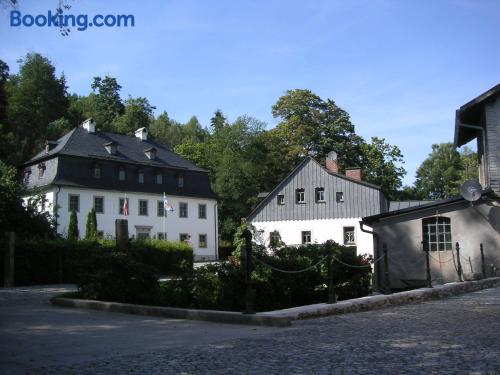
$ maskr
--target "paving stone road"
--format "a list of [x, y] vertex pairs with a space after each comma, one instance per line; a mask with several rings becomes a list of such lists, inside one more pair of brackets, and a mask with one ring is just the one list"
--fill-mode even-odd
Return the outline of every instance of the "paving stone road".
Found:
[[0, 290], [0, 372], [4, 374], [16, 373], [37, 374], [500, 374], [500, 287], [441, 300], [296, 322], [290, 328], [261, 328], [134, 316], [122, 314], [51, 307], [47, 303], [48, 296], [61, 290], [56, 288], [30, 288], [21, 290]]

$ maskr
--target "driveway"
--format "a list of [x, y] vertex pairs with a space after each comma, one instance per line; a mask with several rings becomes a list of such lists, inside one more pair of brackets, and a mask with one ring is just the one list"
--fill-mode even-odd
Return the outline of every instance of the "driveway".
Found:
[[71, 374], [330, 374], [457, 374], [500, 374], [500, 288], [488, 289], [473, 293], [441, 300], [364, 312], [294, 322], [292, 327], [284, 328], [253, 327], [136, 316], [115, 313], [51, 307], [47, 301], [50, 296], [69, 289], [62, 287], [34, 287], [28, 288], [0, 289], [0, 369], [2, 373]]

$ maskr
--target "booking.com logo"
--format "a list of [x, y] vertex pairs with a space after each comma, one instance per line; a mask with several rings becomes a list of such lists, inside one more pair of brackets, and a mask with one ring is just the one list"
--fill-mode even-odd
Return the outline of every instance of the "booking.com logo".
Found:
[[10, 27], [18, 27], [22, 26], [27, 27], [75, 27], [79, 31], [84, 31], [91, 27], [135, 27], [135, 19], [133, 15], [105, 15], [98, 14], [92, 17], [90, 23], [88, 14], [81, 14], [77, 15], [69, 14], [64, 14], [58, 11], [54, 12], [49, 10], [46, 15], [42, 14], [35, 15], [27, 14], [23, 15], [20, 11], [14, 10], [10, 12]]

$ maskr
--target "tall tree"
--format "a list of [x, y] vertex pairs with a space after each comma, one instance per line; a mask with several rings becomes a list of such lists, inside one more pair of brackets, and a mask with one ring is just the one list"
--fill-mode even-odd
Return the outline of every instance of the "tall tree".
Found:
[[66, 95], [66, 84], [64, 76], [56, 77], [55, 68], [49, 60], [36, 53], [28, 53], [24, 59], [20, 60], [20, 67], [19, 74], [9, 78], [8, 89], [7, 131], [12, 132], [19, 152], [8, 160], [13, 163], [18, 164], [36, 153], [45, 140], [47, 128], [50, 123], [64, 116], [68, 108], [68, 99]]
[[397, 191], [402, 186], [402, 179], [406, 173], [402, 165], [404, 163], [403, 156], [399, 148], [386, 143], [385, 139], [372, 136], [371, 143], [362, 143], [361, 147], [363, 163], [362, 161], [363, 180], [380, 186], [388, 197], [394, 199]]
[[7, 100], [6, 83], [9, 76], [9, 67], [4, 61], [0, 60], [0, 124], [4, 123], [7, 113]]
[[147, 99], [143, 97], [134, 98], [130, 97], [125, 101], [124, 113], [116, 118], [113, 123], [113, 128], [115, 132], [123, 134], [133, 135], [135, 130], [142, 127], [148, 127], [153, 117], [153, 111], [155, 107], [151, 105]]
[[97, 238], [97, 220], [96, 213], [94, 208], [92, 208], [89, 212], [87, 217], [86, 228], [85, 239], [87, 239], [91, 240]]
[[425, 159], [417, 170], [416, 176], [415, 187], [418, 193], [423, 197], [431, 199], [441, 199], [459, 195], [460, 186], [466, 177], [464, 173], [464, 163], [460, 154], [454, 147], [452, 143], [432, 144], [432, 151], [426, 159]]
[[105, 76], [104, 78], [98, 77], [94, 77], [94, 80], [91, 86], [94, 96], [92, 99], [94, 106], [94, 117], [99, 128], [104, 131], [113, 131], [113, 122], [118, 116], [124, 113], [124, 105], [120, 97], [120, 91], [122, 87], [118, 83], [114, 77]]
[[70, 240], [78, 240], [79, 237], [78, 220], [77, 216], [76, 211], [72, 210], [70, 214], [70, 217], [68, 226], [67, 239]]

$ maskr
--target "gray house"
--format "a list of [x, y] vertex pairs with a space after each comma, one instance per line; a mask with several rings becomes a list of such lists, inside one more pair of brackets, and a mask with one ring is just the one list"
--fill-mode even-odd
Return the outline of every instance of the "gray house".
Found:
[[335, 154], [330, 152], [330, 157], [326, 159], [326, 167], [321, 166], [317, 161], [310, 157], [305, 158], [272, 192], [268, 194], [250, 214], [247, 219], [261, 234], [261, 241], [268, 246], [272, 236], [279, 236], [286, 245], [293, 245], [315, 243], [322, 243], [331, 239], [342, 244], [356, 246], [359, 254], [373, 254], [373, 244], [371, 232], [364, 231], [359, 222], [363, 216], [375, 215], [387, 211], [388, 202], [380, 187], [363, 181], [360, 168], [346, 169], [346, 175], [339, 173]]
[[[364, 217], [362, 222], [372, 227], [374, 232], [374, 246], [380, 249], [384, 245], [388, 247], [389, 271], [389, 282], [391, 287], [400, 288], [421, 283], [426, 279], [426, 257], [423, 249], [424, 245], [429, 247], [431, 275], [433, 282], [441, 283], [460, 280], [458, 271], [461, 265], [466, 278], [483, 272], [480, 251], [481, 243], [484, 250], [486, 275], [494, 274], [500, 265], [500, 84], [460, 107], [456, 112], [455, 129], [455, 146], [459, 147], [477, 138], [480, 181], [483, 190], [480, 199], [472, 202], [460, 197], [443, 200]], [[378, 264], [375, 268], [375, 287], [388, 287], [384, 275], [384, 264]], [[459, 256], [455, 250], [458, 242], [460, 250]]]

